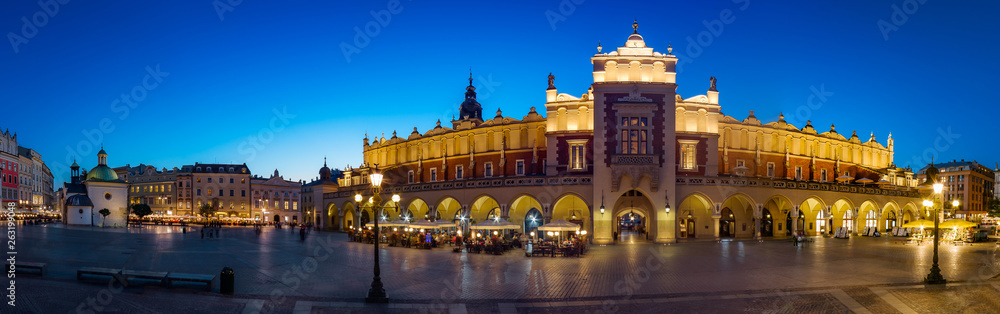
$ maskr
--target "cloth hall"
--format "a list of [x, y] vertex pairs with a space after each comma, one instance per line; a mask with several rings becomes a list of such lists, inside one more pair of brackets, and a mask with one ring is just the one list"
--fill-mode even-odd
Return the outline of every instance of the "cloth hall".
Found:
[[[558, 92], [554, 75], [549, 74], [544, 103], [516, 114], [483, 112], [490, 104], [479, 104], [471, 75], [457, 120], [437, 124], [421, 133], [416, 126], [411, 133], [363, 139], [362, 166], [346, 169], [336, 185], [315, 199], [316, 219], [327, 230], [353, 229], [377, 216], [392, 220], [405, 217], [473, 223], [499, 217], [521, 226], [524, 232], [558, 219], [580, 224], [596, 244], [612, 243], [628, 231], [647, 241], [662, 243], [701, 239], [785, 237], [800, 230], [808, 235], [830, 235], [841, 226], [856, 234], [866, 226], [885, 231], [921, 217], [922, 212], [913, 171], [893, 165], [894, 138], [861, 137], [854, 131], [842, 133], [833, 126], [793, 125], [783, 120], [764, 123], [751, 112], [741, 118], [723, 114], [715, 77], [707, 78], [703, 95], [676, 94], [676, 57], [668, 45], [665, 53], [648, 46], [635, 25], [622, 46], [608, 52], [601, 47], [590, 58], [594, 83], [581, 96]], [[370, 194], [368, 176], [375, 166], [385, 175], [384, 193], [400, 194], [400, 202], [385, 202], [384, 211], [376, 215], [368, 203], [355, 203], [355, 194]]]

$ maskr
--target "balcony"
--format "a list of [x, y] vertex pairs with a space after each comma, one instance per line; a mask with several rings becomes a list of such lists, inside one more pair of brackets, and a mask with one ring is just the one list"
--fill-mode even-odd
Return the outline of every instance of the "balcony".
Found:
[[659, 155], [647, 155], [625, 154], [617, 154], [610, 156], [612, 157], [611, 162], [612, 165], [659, 165]]

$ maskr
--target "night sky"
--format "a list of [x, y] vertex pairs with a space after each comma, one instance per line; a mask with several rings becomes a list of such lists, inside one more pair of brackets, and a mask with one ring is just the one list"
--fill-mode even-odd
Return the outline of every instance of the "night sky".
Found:
[[635, 18], [648, 46], [664, 53], [669, 42], [680, 60], [677, 91], [685, 98], [706, 92], [710, 75], [717, 77], [723, 112], [742, 121], [752, 109], [764, 123], [777, 120], [779, 111], [800, 128], [808, 119], [820, 133], [834, 123], [846, 137], [855, 129], [864, 142], [872, 132], [883, 145], [890, 131], [896, 143], [896, 165], [920, 167], [933, 155], [939, 160], [974, 159], [993, 167], [998, 150], [991, 130], [1000, 111], [993, 95], [1000, 70], [995, 1], [828, 1], [827, 5], [805, 1], [721, 1], [710, 4], [692, 1], [507, 1], [488, 4], [472, 1], [443, 3], [416, 1], [70, 1], [64, 4], [40, 6], [36, 1], [6, 1], [0, 11], [0, 27], [8, 39], [0, 50], [0, 89], [3, 101], [0, 128], [18, 132], [20, 145], [36, 149], [53, 171], [57, 185], [68, 177], [68, 165], [75, 157], [85, 169], [96, 165], [96, 151], [104, 144], [112, 167], [144, 163], [169, 168], [195, 163], [247, 163], [254, 173], [267, 174], [278, 168], [287, 179], [314, 179], [325, 155], [333, 168], [360, 163], [363, 135], [407, 136], [415, 126], [424, 133], [440, 118], [445, 124], [458, 112], [471, 66], [484, 116], [492, 117], [499, 107], [505, 116], [522, 118], [533, 105], [544, 115], [546, 76], [552, 71], [560, 92], [583, 95], [592, 81], [590, 59], [599, 41], [607, 53], [625, 42]]

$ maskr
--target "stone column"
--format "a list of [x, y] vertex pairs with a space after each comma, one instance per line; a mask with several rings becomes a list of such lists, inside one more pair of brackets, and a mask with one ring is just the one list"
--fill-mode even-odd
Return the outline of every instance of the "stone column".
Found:
[[509, 208], [507, 208], [506, 204], [499, 204], [500, 211], [501, 211], [500, 215], [502, 219], [510, 221], [509, 220]]
[[852, 228], [853, 230], [851, 232], [852, 236], [857, 236], [859, 235], [858, 230], [861, 229], [858, 223], [859, 221], [858, 217], [860, 208], [856, 207], [853, 209], [851, 221], [852, 219]]
[[789, 230], [793, 231], [792, 232], [792, 235], [795, 236], [796, 232], [799, 231], [797, 227], [799, 220], [799, 205], [794, 205], [792, 208], [791, 214], [792, 218], [791, 226], [788, 226]]
[[762, 238], [761, 233], [761, 223], [763, 216], [762, 214], [763, 210], [763, 204], [758, 203], [756, 208], [754, 211], [754, 239], [760, 240]]
[[712, 217], [713, 222], [714, 238], [718, 242], [720, 239], [720, 225], [721, 211], [720, 206], [721, 208], [721, 203], [715, 203], [713, 212]]

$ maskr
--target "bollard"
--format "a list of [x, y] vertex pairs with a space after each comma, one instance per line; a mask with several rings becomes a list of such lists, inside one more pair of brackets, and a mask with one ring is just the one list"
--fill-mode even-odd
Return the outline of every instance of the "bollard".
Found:
[[233, 269], [227, 266], [222, 269], [220, 276], [220, 293], [228, 295], [234, 294], [234, 273]]

